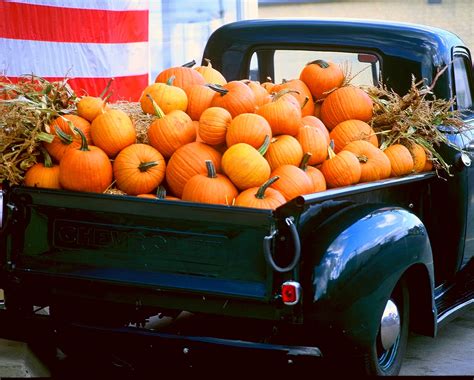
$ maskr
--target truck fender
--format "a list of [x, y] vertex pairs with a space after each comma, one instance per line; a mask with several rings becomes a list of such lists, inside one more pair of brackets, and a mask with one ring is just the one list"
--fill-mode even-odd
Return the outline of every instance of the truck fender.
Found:
[[[433, 292], [434, 288], [434, 274], [432, 252], [427, 232], [421, 220], [414, 214], [402, 208], [376, 205], [355, 205], [343, 207], [327, 218], [312, 231], [306, 230], [302, 243], [302, 258], [307, 262], [304, 266], [306, 272], [303, 276], [306, 282], [303, 287], [311, 291], [305, 291], [305, 308], [313, 318], [317, 319], [318, 324], [329, 327], [349, 340], [353, 346], [370, 344], [376, 337], [381, 316], [389, 297], [402, 276], [407, 275], [409, 284], [423, 299], [415, 300], [415, 308], [424, 319], [425, 332], [434, 334], [436, 317]], [[312, 223], [308, 219], [305, 224]]]

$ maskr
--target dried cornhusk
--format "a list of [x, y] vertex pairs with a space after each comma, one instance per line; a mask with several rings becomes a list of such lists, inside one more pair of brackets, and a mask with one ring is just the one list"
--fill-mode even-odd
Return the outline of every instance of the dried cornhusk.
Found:
[[461, 130], [467, 126], [461, 116], [461, 112], [453, 109], [455, 99], [437, 99], [432, 91], [437, 80], [446, 69], [442, 69], [437, 75], [429, 87], [422, 81], [416, 82], [413, 77], [409, 92], [402, 96], [388, 89], [384, 85], [366, 88], [367, 92], [374, 102], [374, 115], [370, 122], [371, 126], [380, 137], [382, 150], [393, 144], [401, 143], [407, 146], [415, 142], [424, 148], [436, 171], [441, 170], [450, 175], [450, 166], [436, 150], [442, 144], [446, 144], [460, 151], [459, 147], [452, 144], [441, 130], [440, 126]]
[[74, 112], [75, 108], [76, 97], [66, 80], [55, 82], [50, 82], [40, 77], [30, 75], [22, 77], [18, 83], [13, 83], [5, 79], [0, 79], [0, 93], [8, 99], [0, 99], [0, 182], [7, 181], [13, 185], [21, 184], [27, 169], [35, 164], [39, 155], [39, 147], [42, 141], [50, 142], [54, 136], [50, 134], [49, 125], [52, 120], [60, 115]]

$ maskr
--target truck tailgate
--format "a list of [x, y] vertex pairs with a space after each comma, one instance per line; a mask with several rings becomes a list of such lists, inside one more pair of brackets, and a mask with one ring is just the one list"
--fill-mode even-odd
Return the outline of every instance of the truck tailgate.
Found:
[[272, 276], [263, 256], [263, 239], [274, 227], [273, 213], [269, 210], [263, 210], [162, 200], [158, 201], [135, 197], [71, 192], [18, 187], [11, 189], [9, 200], [10, 208], [7, 248], [7, 261], [15, 275], [25, 279], [29, 276], [93, 281], [131, 287], [150, 288], [156, 291], [219, 296], [267, 303], [271, 300]]

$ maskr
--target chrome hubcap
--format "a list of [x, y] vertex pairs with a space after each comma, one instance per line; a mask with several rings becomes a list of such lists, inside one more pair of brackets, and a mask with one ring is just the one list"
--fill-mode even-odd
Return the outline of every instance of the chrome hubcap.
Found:
[[385, 350], [389, 350], [393, 345], [396, 341], [400, 333], [400, 318], [399, 311], [395, 303], [390, 299], [387, 303], [381, 319], [381, 326], [380, 330], [381, 340], [382, 345]]

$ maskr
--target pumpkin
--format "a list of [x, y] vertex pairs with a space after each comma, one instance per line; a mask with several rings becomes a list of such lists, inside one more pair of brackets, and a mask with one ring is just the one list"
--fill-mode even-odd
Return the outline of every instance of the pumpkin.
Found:
[[154, 115], [155, 113], [153, 106], [148, 97], [149, 94], [163, 111], [166, 114], [174, 110], [186, 111], [188, 104], [188, 97], [184, 90], [174, 85], [175, 77], [171, 76], [165, 83], [155, 83], [148, 86], [144, 89], [140, 97], [140, 104], [143, 112]]
[[216, 204], [231, 205], [238, 194], [238, 191], [232, 182], [225, 175], [216, 173], [215, 168], [211, 160], [206, 160], [207, 174], [197, 174], [188, 180], [183, 189], [182, 200], [187, 201], [212, 204]]
[[305, 171], [294, 165], [282, 165], [271, 172], [271, 177], [277, 176], [281, 179], [271, 185], [271, 187], [279, 191], [285, 198], [287, 202], [298, 196], [308, 194], [313, 192], [313, 183], [312, 181]]
[[286, 202], [284, 196], [277, 190], [269, 186], [280, 178], [276, 176], [271, 178], [259, 187], [255, 187], [247, 189], [242, 192], [236, 197], [234, 205], [236, 206], [257, 208], [262, 209], [275, 209]]
[[233, 118], [242, 113], [254, 113], [256, 106], [255, 101], [255, 97], [251, 89], [247, 85], [240, 81], [232, 81], [222, 86], [214, 85], [208, 85], [216, 92], [210, 105], [213, 107], [221, 107], [228, 110]]
[[314, 116], [309, 115], [301, 118], [301, 126], [309, 125], [310, 126], [318, 128], [322, 133], [326, 139], [328, 146], [330, 142], [329, 132], [325, 125], [324, 124], [319, 118]]
[[206, 83], [210, 83], [214, 84], [223, 85], [227, 83], [227, 82], [225, 78], [219, 71], [212, 67], [211, 61], [209, 59], [205, 58], [204, 59], [207, 65], [202, 65], [194, 68], [194, 70], [198, 71], [203, 77], [204, 78]]
[[99, 97], [89, 96], [85, 96], [81, 97], [76, 106], [78, 115], [83, 118], [91, 122], [99, 115], [107, 110], [108, 110], [107, 101], [112, 94], [110, 94], [104, 98], [110, 87], [113, 81], [113, 78], [108, 81], [108, 82], [105, 88]]
[[222, 157], [222, 168], [224, 172], [239, 190], [245, 190], [252, 187], [256, 187], [261, 185], [270, 178], [271, 169], [269, 164], [263, 155], [268, 147], [269, 141], [269, 137], [267, 137], [262, 147], [258, 150], [249, 144], [243, 143], [234, 144], [225, 151]]
[[169, 188], [176, 197], [181, 197], [183, 189], [187, 181], [195, 175], [201, 173], [207, 173], [206, 160], [210, 160], [212, 161], [217, 172], [219, 172], [221, 165], [221, 154], [212, 147], [200, 142], [191, 142], [191, 143], [184, 145], [175, 151], [169, 160], [166, 169], [166, 180]]
[[303, 157], [300, 167], [307, 175], [310, 179], [312, 183], [313, 187], [311, 192], [318, 192], [325, 191], [327, 187], [325, 178], [320, 170], [308, 164], [312, 156], [310, 152], [307, 152]]
[[314, 103], [312, 94], [308, 87], [302, 80], [298, 79], [286, 80], [284, 79], [281, 84], [275, 84], [272, 89], [273, 92], [278, 92], [285, 89], [291, 90], [290, 94], [297, 99], [299, 103], [301, 108], [301, 112], [302, 116], [314, 115]]
[[61, 187], [59, 180], [59, 166], [53, 164], [50, 156], [44, 148], [40, 148], [44, 158], [44, 163], [36, 163], [26, 171], [24, 179], [24, 186], [55, 189], [60, 189]]
[[247, 80], [243, 80], [243, 84], [244, 82], [252, 91], [254, 95], [255, 101], [255, 106], [258, 107], [262, 106], [264, 104], [268, 103], [272, 100], [271, 96], [264, 87], [261, 86], [259, 82], [255, 81]]
[[205, 85], [194, 85], [189, 88], [188, 93], [188, 104], [186, 112], [191, 118], [193, 120], [199, 121], [202, 114], [206, 109], [210, 107], [213, 97], [215, 93], [212, 89]]
[[337, 89], [328, 95], [322, 104], [321, 109], [321, 119], [326, 127], [331, 130], [337, 125], [345, 120], [354, 119], [367, 122], [371, 119], [373, 112], [373, 103], [368, 94], [359, 88], [352, 86], [346, 86]]
[[263, 116], [253, 113], [244, 113], [237, 116], [231, 121], [229, 126], [228, 126], [225, 139], [228, 147], [238, 143], [245, 143], [250, 145], [257, 149], [263, 145], [266, 136], [272, 137], [272, 133], [270, 125]]
[[164, 158], [160, 152], [151, 146], [146, 144], [133, 144], [123, 149], [117, 156], [113, 163], [113, 172], [117, 187], [121, 190], [130, 195], [136, 195], [149, 192], [156, 188], [164, 180], [166, 166]]
[[355, 184], [360, 181], [361, 173], [361, 166], [356, 155], [349, 151], [344, 150], [336, 154], [331, 147], [328, 148], [329, 158], [321, 164], [321, 171], [326, 179], [327, 187], [332, 188], [346, 186]]
[[411, 173], [414, 169], [414, 162], [411, 154], [409, 150], [404, 145], [400, 144], [393, 144], [387, 148], [383, 151], [389, 159], [391, 164], [391, 176], [393, 177], [405, 175]]
[[405, 146], [407, 147], [411, 154], [413, 159], [414, 165], [413, 171], [417, 172], [421, 172], [424, 170], [427, 158], [426, 155], [425, 149], [420, 145], [416, 143], [407, 143]]
[[344, 81], [344, 74], [340, 66], [333, 62], [322, 60], [317, 60], [307, 63], [300, 73], [300, 78], [308, 87], [315, 100], [324, 99], [327, 95], [327, 93], [340, 87]]
[[[180, 110], [175, 110], [165, 115], [159, 106], [155, 102], [154, 105], [157, 118], [152, 122], [148, 129], [147, 134], [150, 145], [157, 149], [164, 157], [168, 158], [180, 147], [196, 140], [196, 129], [191, 119], [187, 114]], [[150, 96], [150, 101], [154, 102], [151, 98]]]
[[261, 83], [261, 86], [270, 94], [274, 93], [273, 92], [273, 86], [275, 85], [270, 77], [267, 77], [267, 80], [265, 82]]
[[[155, 79], [155, 83], [167, 83], [171, 77], [175, 78], [172, 85], [182, 89], [186, 94], [191, 86], [197, 84], [204, 85], [206, 81], [199, 71], [192, 69], [192, 65], [193, 67], [196, 62], [192, 61], [181, 66], [178, 66], [165, 69], [159, 73]], [[162, 108], [164, 107], [159, 103]]]
[[378, 148], [378, 140], [377, 136], [372, 128], [366, 123], [362, 121], [358, 120], [354, 120], [350, 119], [340, 123], [335, 127], [331, 131], [329, 135], [331, 140], [333, 140], [335, 146], [334, 151], [337, 153], [343, 149], [348, 143], [352, 141], [363, 140], [369, 141], [373, 145]]
[[102, 149], [109, 157], [113, 157], [125, 147], [136, 142], [136, 130], [129, 116], [124, 111], [117, 109], [111, 109], [96, 117], [93, 121], [90, 127], [90, 133], [94, 145]]
[[199, 135], [202, 141], [211, 145], [216, 145], [224, 143], [226, 140], [226, 136], [227, 130], [232, 121], [232, 117], [229, 111], [221, 107], [210, 107], [203, 112], [199, 120]]
[[359, 182], [367, 182], [381, 180], [389, 177], [391, 173], [391, 163], [387, 156], [384, 152], [367, 141], [363, 140], [349, 142], [343, 149], [354, 153], [357, 157], [361, 165], [361, 176]]
[[280, 135], [272, 138], [269, 146], [264, 156], [270, 165], [271, 169], [274, 170], [278, 167], [282, 165], [288, 164], [298, 166], [303, 158], [303, 150], [300, 144], [296, 138], [289, 135]]
[[160, 185], [157, 189], [156, 193], [154, 194], [147, 193], [143, 194], [138, 194], [137, 197], [144, 198], [156, 199], [161, 200], [180, 200], [179, 198], [171, 196], [166, 195], [166, 190], [164, 186]]
[[314, 103], [314, 116], [318, 118], [319, 120], [321, 117], [321, 110], [322, 102], [318, 102], [320, 101]]
[[89, 145], [81, 129], [75, 128], [75, 131], [81, 135], [81, 146], [77, 148], [68, 149], [60, 161], [59, 181], [62, 188], [68, 190], [103, 193], [112, 183], [113, 173], [112, 165], [106, 153], [98, 147]]
[[322, 163], [327, 157], [328, 142], [326, 138], [321, 129], [310, 125], [305, 125], [300, 128], [298, 134], [296, 135], [296, 139], [299, 143], [302, 148], [302, 151], [311, 153], [308, 164], [310, 165], [314, 165]]
[[51, 143], [44, 142], [43, 145], [54, 160], [60, 161], [65, 152], [69, 147], [76, 148], [81, 145], [81, 136], [74, 132], [74, 127], [79, 128], [84, 134], [88, 143], [91, 143], [90, 130], [90, 123], [85, 119], [77, 115], [67, 114], [69, 115], [60, 116], [54, 119], [50, 126], [51, 133], [55, 136]]
[[273, 96], [272, 102], [266, 104], [260, 107], [256, 111], [256, 113], [264, 117], [270, 125], [273, 135], [277, 135], [284, 134], [294, 136], [298, 133], [301, 121], [301, 109], [299, 104], [293, 96], [287, 93], [287, 90], [283, 90]]

